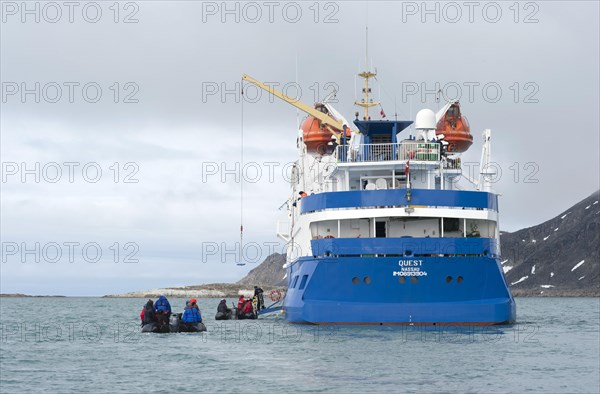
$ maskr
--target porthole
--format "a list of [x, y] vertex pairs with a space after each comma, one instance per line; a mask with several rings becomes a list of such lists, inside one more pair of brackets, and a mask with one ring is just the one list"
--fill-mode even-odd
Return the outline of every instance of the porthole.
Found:
[[369, 276], [365, 276], [363, 280], [365, 284], [369, 285], [371, 282], [371, 278]]
[[412, 276], [411, 279], [411, 283], [416, 284], [418, 283], [418, 277], [414, 276]]
[[445, 283], [450, 283], [452, 280], [452, 276], [447, 276], [445, 280], [447, 282]]
[[353, 277], [352, 282], [352, 283], [356, 285], [356, 284], [360, 283], [358, 282], [360, 281], [358, 277]]
[[463, 277], [462, 276], [458, 276], [457, 281], [457, 283], [461, 283], [463, 281]]
[[398, 282], [401, 284], [405, 284], [406, 282], [406, 277], [402, 276], [401, 275], [398, 279]]

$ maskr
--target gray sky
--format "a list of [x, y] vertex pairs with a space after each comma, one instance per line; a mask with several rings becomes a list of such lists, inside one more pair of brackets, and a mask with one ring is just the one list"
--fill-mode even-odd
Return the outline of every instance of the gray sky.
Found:
[[[463, 161], [479, 162], [482, 129], [493, 129], [492, 155], [502, 172], [494, 188], [501, 196], [502, 230], [512, 231], [546, 221], [599, 188], [599, 47], [598, 2], [513, 2], [478, 2], [471, 10], [462, 3], [427, 3], [428, 14], [420, 2], [322, 2], [227, 3], [228, 14], [220, 2], [166, 1], [121, 2], [118, 14], [112, 2], [77, 3], [69, 23], [69, 9], [61, 3], [27, 2], [32, 13], [24, 12], [21, 2], [2, 2], [1, 51], [2, 106], [1, 111], [2, 199], [1, 225], [4, 262], [0, 266], [2, 291], [38, 294], [98, 295], [157, 287], [237, 280], [257, 264], [236, 265], [232, 256], [222, 254], [239, 242], [240, 186], [230, 173], [222, 183], [222, 167], [233, 169], [240, 159], [243, 124], [245, 162], [259, 162], [263, 175], [257, 183], [244, 183], [244, 242], [275, 243], [275, 223], [282, 213], [277, 209], [290, 194], [281, 169], [296, 158], [296, 109], [263, 95], [242, 105], [234, 92], [243, 72], [263, 81], [290, 86], [289, 94], [295, 95], [295, 80], [301, 88], [300, 100], [310, 104], [337, 88], [339, 109], [348, 119], [354, 119], [355, 75], [365, 62], [365, 23], [369, 25], [369, 62], [378, 70], [378, 83], [373, 89], [389, 118], [413, 119], [418, 109], [442, 106], [435, 99], [436, 82], [452, 97], [460, 86], [463, 111], [470, 121], [475, 142]], [[39, 243], [40, 263], [35, 263], [35, 243]], [[255, 178], [255, 167], [248, 166], [247, 178]], [[53, 263], [57, 244], [62, 258]], [[73, 263], [68, 260], [69, 245], [73, 245]], [[24, 167], [33, 171], [22, 180]], [[275, 168], [273, 179], [269, 179], [268, 168]], [[247, 88], [248, 101], [256, 90]], [[94, 263], [97, 248], [103, 255]]]

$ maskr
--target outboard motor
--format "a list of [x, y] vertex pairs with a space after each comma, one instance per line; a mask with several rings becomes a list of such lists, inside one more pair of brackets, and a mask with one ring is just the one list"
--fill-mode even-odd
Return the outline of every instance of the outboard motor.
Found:
[[178, 333], [182, 314], [180, 313], [175, 313], [177, 314], [172, 314], [170, 317], [169, 324], [171, 334], [172, 333]]

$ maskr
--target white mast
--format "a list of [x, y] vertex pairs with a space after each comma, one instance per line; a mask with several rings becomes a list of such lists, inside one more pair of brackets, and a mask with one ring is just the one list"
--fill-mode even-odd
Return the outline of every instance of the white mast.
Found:
[[479, 191], [483, 186], [483, 190], [487, 192], [492, 192], [492, 184], [491, 179], [496, 173], [492, 167], [490, 166], [491, 162], [491, 129], [485, 129], [483, 133], [483, 137], [484, 141], [482, 149], [482, 154], [480, 164], [480, 175], [477, 188]]

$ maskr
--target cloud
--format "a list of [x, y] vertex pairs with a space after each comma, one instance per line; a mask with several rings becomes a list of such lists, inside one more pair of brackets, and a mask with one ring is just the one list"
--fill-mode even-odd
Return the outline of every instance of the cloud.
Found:
[[[318, 12], [301, 2], [301, 19], [293, 24], [282, 12], [287, 3], [278, 4], [270, 23], [267, 9], [261, 8], [262, 19], [254, 23], [246, 3], [227, 3], [241, 9], [223, 17], [223, 9], [207, 10], [208, 2], [177, 4], [142, 2], [135, 15], [139, 23], [121, 23], [130, 10], [122, 10], [117, 24], [108, 8], [99, 23], [89, 23], [79, 17], [74, 23], [21, 23], [18, 15], [2, 24], [1, 50], [3, 93], [15, 84], [21, 91], [3, 98], [1, 124], [1, 162], [34, 167], [39, 162], [41, 182], [11, 174], [2, 185], [2, 241], [20, 242], [98, 242], [110, 257], [110, 245], [136, 242], [141, 263], [130, 266], [110, 264], [86, 265], [2, 263], [2, 291], [41, 293], [98, 294], [160, 286], [237, 279], [252, 267], [216, 261], [201, 263], [203, 242], [238, 243], [241, 210], [247, 241], [275, 242], [275, 223], [283, 214], [277, 209], [291, 194], [282, 169], [296, 158], [297, 110], [264, 94], [254, 103], [252, 88], [246, 86], [243, 106], [240, 81], [243, 73], [284, 86], [301, 86], [300, 98], [309, 105], [335, 90], [340, 101], [334, 105], [351, 120], [360, 86], [355, 74], [364, 66], [365, 21], [369, 23], [369, 57], [379, 76], [373, 90], [390, 118], [413, 119], [419, 108], [439, 108], [435, 93], [439, 85], [447, 95], [461, 88], [461, 101], [476, 142], [462, 161], [479, 162], [482, 129], [493, 129], [493, 157], [503, 172], [494, 189], [501, 193], [502, 229], [514, 230], [546, 220], [599, 188], [598, 51], [598, 3], [538, 4], [539, 10], [521, 9], [517, 19], [506, 3], [499, 21], [491, 24], [477, 7], [470, 23], [467, 8], [461, 8], [461, 19], [454, 24], [448, 6], [437, 2], [438, 13], [424, 16], [420, 3], [369, 2], [367, 20], [364, 4], [349, 2], [318, 3]], [[243, 128], [244, 164], [257, 163], [263, 172], [260, 182], [244, 184], [244, 204], [240, 204], [241, 187], [232, 174], [221, 176], [241, 161]], [[47, 182], [56, 169], [55, 162], [63, 173], [58, 182]], [[56, 85], [61, 89], [60, 101], [49, 103]], [[277, 163], [274, 180], [268, 180], [269, 163]], [[99, 167], [103, 173], [97, 183], [88, 180]], [[22, 87], [35, 90], [38, 82], [40, 92], [21, 96]], [[77, 163], [71, 183], [66, 163]], [[97, 102], [89, 102], [98, 86], [102, 93]], [[208, 165], [216, 166], [219, 173], [206, 176]], [[493, 101], [494, 88], [502, 90], [499, 100]], [[526, 17], [537, 19], [537, 23], [524, 23]], [[417, 11], [405, 8], [412, 3]]]

